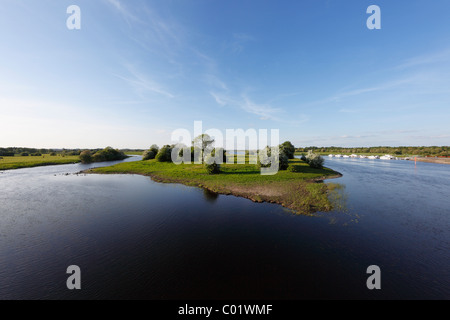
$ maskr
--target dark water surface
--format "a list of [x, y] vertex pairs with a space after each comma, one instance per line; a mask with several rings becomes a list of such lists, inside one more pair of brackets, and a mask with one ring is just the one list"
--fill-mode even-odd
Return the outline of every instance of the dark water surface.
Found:
[[[326, 158], [326, 165], [344, 174], [343, 178], [328, 181], [345, 185], [346, 210], [309, 216], [296, 216], [275, 204], [259, 204], [237, 197], [211, 194], [200, 189], [180, 185], [155, 183], [148, 177], [129, 175], [66, 175], [88, 168], [81, 164], [23, 169], [0, 173], [0, 299], [126, 299], [131, 298], [154, 299], [198, 299], [241, 298], [300, 299], [325, 298], [450, 299], [450, 166], [433, 164], [402, 161]], [[71, 291], [66, 288], [66, 268], [77, 264], [81, 269], [82, 290]], [[367, 290], [368, 265], [378, 265], [381, 269], [381, 290]]]

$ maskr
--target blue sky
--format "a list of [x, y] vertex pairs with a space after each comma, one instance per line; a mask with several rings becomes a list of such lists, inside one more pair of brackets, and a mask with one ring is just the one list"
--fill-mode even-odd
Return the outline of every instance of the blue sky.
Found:
[[[0, 8], [0, 146], [88, 148], [111, 146], [119, 148], [145, 148], [154, 143], [161, 145], [170, 142], [171, 132], [179, 127], [193, 131], [193, 121], [202, 120], [204, 129], [280, 129], [280, 140], [290, 140], [297, 146], [450, 145], [450, 4], [448, 0], [419, 1], [343, 0], [339, 1], [195, 0], [57, 0], [1, 0]], [[68, 30], [66, 8], [73, 3], [81, 8], [81, 30]], [[368, 30], [366, 8], [373, 3], [381, 8], [381, 30]]]

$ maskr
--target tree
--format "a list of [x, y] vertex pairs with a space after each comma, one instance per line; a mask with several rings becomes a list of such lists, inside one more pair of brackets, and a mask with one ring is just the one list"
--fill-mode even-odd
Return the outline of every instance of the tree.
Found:
[[155, 158], [159, 151], [159, 147], [157, 145], [153, 144], [148, 150], [144, 151], [143, 155], [143, 159], [141, 160], [148, 160], [155, 159]]
[[193, 144], [194, 150], [196, 150], [201, 153], [201, 159], [203, 163], [205, 160], [206, 155], [210, 153], [213, 149], [214, 144], [215, 140], [211, 138], [208, 134], [201, 134], [193, 140]]
[[280, 152], [284, 152], [284, 153], [288, 158], [289, 159], [294, 159], [295, 148], [293, 144], [289, 141], [287, 141], [283, 143], [278, 147], [280, 148]]
[[80, 156], [80, 160], [83, 164], [87, 164], [92, 162], [92, 155], [90, 151], [88, 150], [84, 150], [86, 151], [81, 152]]
[[322, 168], [323, 166], [324, 160], [320, 155], [315, 153], [311, 150], [309, 150], [307, 155], [306, 157], [306, 161], [309, 165], [310, 167], [315, 168]]
[[168, 145], [165, 145], [160, 149], [155, 158], [158, 162], [170, 162], [172, 161], [171, 157], [172, 147]]
[[111, 161], [120, 160], [127, 158], [127, 157], [123, 152], [118, 150], [111, 147], [110, 147], [105, 148], [105, 149], [97, 151], [92, 157], [92, 161], [95, 162]]
[[289, 160], [285, 153], [279, 149], [277, 153], [272, 154], [272, 150], [273, 149], [268, 146], [263, 150], [261, 150], [259, 155], [258, 158], [258, 165], [261, 169], [261, 167], [266, 168], [271, 167], [272, 163], [277, 161], [277, 155], [278, 157], [278, 169], [281, 170], [287, 170], [287, 169], [289, 165]]

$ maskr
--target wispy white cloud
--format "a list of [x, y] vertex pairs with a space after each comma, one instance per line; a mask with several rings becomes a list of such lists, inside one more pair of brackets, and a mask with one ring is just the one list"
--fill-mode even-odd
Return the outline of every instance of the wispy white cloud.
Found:
[[206, 84], [217, 89], [226, 90], [224, 91], [228, 90], [228, 87], [225, 82], [218, 78], [216, 75], [212, 74], [204, 74], [204, 76], [203, 77]]
[[128, 7], [124, 5], [122, 1], [118, 0], [105, 0], [107, 3], [120, 13], [125, 20], [128, 24], [130, 27], [133, 21], [134, 22], [143, 23], [143, 21], [142, 20], [138, 18], [138, 16], [131, 12]]
[[229, 95], [217, 93], [218, 92], [210, 92], [210, 94], [220, 106], [227, 106], [236, 107], [250, 114], [257, 115], [260, 120], [279, 120], [279, 114], [283, 112], [283, 109], [273, 107], [267, 104], [260, 104], [256, 103], [250, 99], [247, 95], [242, 95], [238, 97], [233, 97]]
[[149, 78], [148, 76], [138, 72], [135, 68], [130, 65], [125, 65], [126, 68], [130, 76], [123, 76], [115, 74], [117, 77], [123, 80], [129, 84], [136, 92], [138, 94], [143, 97], [147, 93], [155, 93], [170, 98], [174, 98], [175, 96], [161, 85], [154, 80]]
[[[412, 75], [408, 75], [397, 79], [383, 82], [375, 86], [358, 88], [351, 90], [342, 91], [335, 94], [319, 100], [308, 102], [303, 105], [304, 108], [311, 107], [327, 106], [328, 104], [338, 102], [345, 102], [347, 99], [379, 92], [386, 92], [394, 90], [394, 89], [410, 91], [421, 89], [422, 90], [432, 81], [436, 81], [437, 78], [431, 73], [420, 72]], [[343, 112], [350, 112], [350, 110], [355, 111], [354, 109], [343, 108], [338, 111]], [[381, 98], [387, 98], [388, 96], [384, 95], [380, 95]]]
[[281, 113], [283, 111], [279, 108], [275, 108], [269, 105], [261, 104], [256, 103], [254, 102], [246, 96], [244, 95], [242, 98], [242, 102], [240, 102], [240, 107], [245, 111], [249, 113], [254, 114], [259, 116], [261, 120], [276, 120], [278, 119], [277, 114]]
[[410, 58], [406, 60], [395, 68], [399, 69], [403, 69], [425, 65], [440, 63], [445, 62], [449, 62], [450, 60], [450, 48], [441, 51], [427, 54]]
[[[162, 54], [169, 58], [173, 56], [179, 51], [185, 37], [184, 28], [178, 25], [178, 23], [168, 17], [162, 17], [152, 8], [145, 2], [139, 2], [139, 6], [135, 6], [140, 11], [134, 10], [124, 0], [104, 0], [122, 16], [130, 28], [129, 33], [129, 38], [144, 49], [154, 54]], [[145, 20], [139, 18], [145, 15]]]
[[210, 92], [210, 95], [215, 99], [216, 103], [222, 106], [228, 105], [229, 101], [227, 98], [223, 98], [221, 95], [214, 92]]

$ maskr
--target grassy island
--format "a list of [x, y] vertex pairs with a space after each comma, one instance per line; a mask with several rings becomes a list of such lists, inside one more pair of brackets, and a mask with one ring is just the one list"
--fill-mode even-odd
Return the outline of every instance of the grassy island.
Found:
[[312, 168], [302, 160], [292, 159], [288, 161], [296, 170], [279, 171], [276, 175], [269, 176], [260, 174], [260, 169], [254, 164], [221, 164], [221, 174], [208, 175], [203, 164], [185, 164], [177, 165], [170, 162], [160, 162], [152, 160], [122, 163], [112, 166], [92, 169], [85, 171], [89, 173], [114, 174], [137, 174], [149, 176], [155, 181], [169, 183], [177, 183], [204, 188], [216, 193], [244, 197], [256, 202], [267, 202], [280, 204], [300, 214], [310, 214], [317, 211], [328, 211], [333, 208], [327, 196], [330, 188], [327, 184], [319, 183], [326, 179], [340, 177], [339, 173], [327, 168], [318, 169]]

